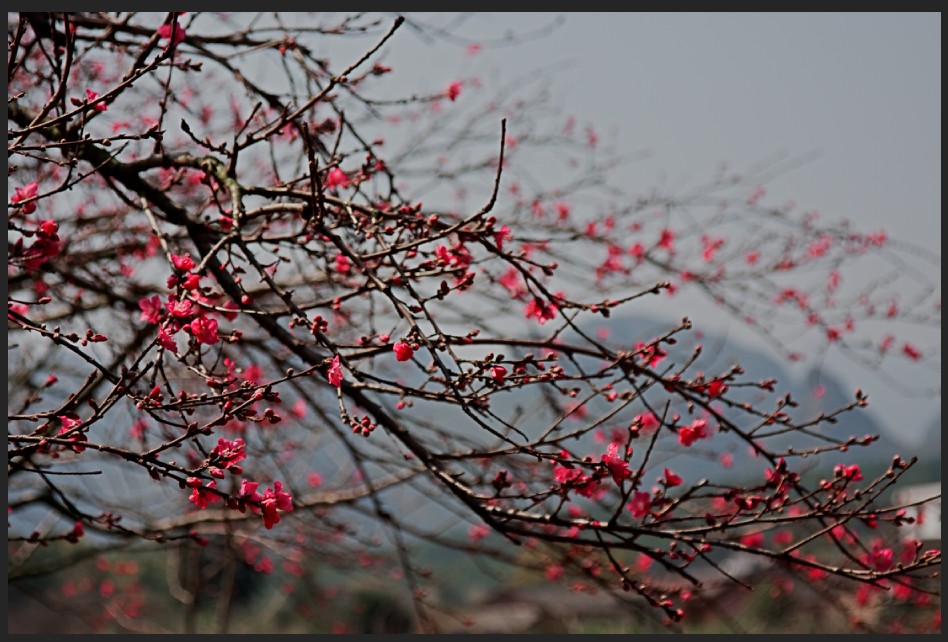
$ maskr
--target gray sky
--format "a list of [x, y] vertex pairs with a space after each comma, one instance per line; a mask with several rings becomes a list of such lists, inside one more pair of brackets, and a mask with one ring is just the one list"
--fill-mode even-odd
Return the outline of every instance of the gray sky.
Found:
[[[803, 208], [819, 210], [826, 220], [850, 219], [861, 231], [887, 230], [889, 235], [941, 254], [941, 110], [941, 16], [936, 13], [747, 14], [639, 13], [473, 14], [458, 32], [486, 44], [507, 32], [528, 33], [563, 15], [564, 23], [546, 36], [511, 46], [486, 47], [473, 60], [462, 47], [426, 42], [407, 31], [397, 36], [385, 57], [402, 87], [437, 91], [452, 78], [471, 75], [476, 70], [495, 69], [506, 81], [539, 68], [555, 65], [553, 91], [563, 110], [611, 135], [621, 150], [651, 152], [649, 159], [632, 165], [630, 177], [644, 190], [657, 185], [695, 185], [708, 178], [721, 160], [741, 169], [781, 151], [797, 157], [816, 151], [818, 158], [767, 184], [767, 196], [774, 205], [794, 200]], [[871, 408], [909, 445], [915, 445], [923, 430], [940, 411], [940, 397], [907, 400], [843, 360], [829, 359], [826, 366], [852, 386], [869, 391]], [[937, 364], [915, 373], [920, 385], [940, 382], [940, 334], [928, 333], [926, 345], [938, 347]], [[688, 315], [707, 324], [724, 323], [706, 308]], [[757, 338], [741, 331], [738, 340], [760, 348]], [[434, 24], [447, 24], [443, 14], [425, 19]]]
[[[783, 149], [793, 155], [819, 151], [821, 158], [768, 186], [768, 194], [794, 199], [829, 216], [848, 218], [872, 228], [898, 226], [899, 235], [940, 253], [941, 80], [940, 14], [817, 14], [573, 13], [561, 14], [474, 14], [462, 30], [465, 34], [495, 38], [507, 31], [526, 33], [562, 15], [565, 23], [546, 36], [510, 47], [486, 47], [480, 54], [482, 65], [498, 66], [508, 79], [551, 64], [564, 63], [555, 75], [556, 97], [566, 111], [605, 130], [616, 130], [621, 148], [653, 151], [652, 161], [636, 168], [644, 185], [667, 173], [669, 180], [703, 180], [721, 160], [742, 168]], [[437, 88], [455, 70], [469, 70], [462, 47], [452, 52], [442, 45], [426, 45], [406, 31], [394, 40], [388, 63], [393, 63], [400, 82], [416, 74], [421, 87], [428, 78]]]

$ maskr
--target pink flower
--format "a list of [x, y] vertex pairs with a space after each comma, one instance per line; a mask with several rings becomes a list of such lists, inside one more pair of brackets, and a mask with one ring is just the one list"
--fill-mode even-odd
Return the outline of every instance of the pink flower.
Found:
[[795, 302], [801, 309], [805, 308], [808, 304], [808, 297], [802, 293], [793, 288], [788, 288], [781, 291], [774, 299], [774, 304], [781, 304], [788, 300]]
[[660, 239], [658, 243], [658, 247], [666, 250], [671, 254], [674, 250], [674, 246], [675, 232], [670, 229], [666, 228], [661, 231]]
[[714, 398], [719, 396], [727, 390], [727, 385], [723, 381], [719, 380], [714, 380], [708, 384], [707, 389], [707, 393], [710, 398]]
[[664, 484], [668, 487], [672, 487], [680, 485], [683, 481], [681, 477], [673, 472], [669, 468], [664, 468], [664, 477], [665, 475]]
[[590, 497], [597, 489], [599, 485], [593, 478], [582, 473], [580, 469], [573, 466], [564, 466], [557, 464], [554, 467], [554, 480], [558, 483], [565, 489], [575, 489], [577, 493], [585, 497]]
[[298, 399], [294, 404], [290, 412], [291, 412], [292, 416], [298, 419], [302, 419], [306, 414], [307, 408], [306, 403], [303, 399]]
[[814, 259], [824, 255], [831, 247], [832, 239], [829, 235], [823, 235], [812, 243], [808, 249], [808, 257]]
[[218, 342], [220, 339], [218, 335], [218, 324], [217, 320], [206, 317], [202, 317], [190, 322], [190, 328], [192, 333], [196, 340], [200, 343], [212, 345]]
[[251, 504], [250, 509], [251, 507], [252, 512], [257, 513], [259, 509], [255, 504], [262, 500], [262, 496], [257, 493], [258, 482], [253, 482], [243, 479], [241, 482], [238, 498]]
[[640, 430], [644, 432], [648, 432], [658, 427], [659, 425], [659, 421], [653, 413], [649, 411], [636, 416], [635, 419], [640, 425]]
[[171, 45], [175, 46], [184, 40], [186, 33], [185, 28], [175, 22], [162, 24], [157, 30], [157, 34], [161, 39], [172, 40], [172, 31], [174, 31], [174, 36]]
[[755, 532], [743, 535], [740, 540], [740, 543], [744, 546], [752, 548], [757, 548], [763, 546], [765, 540], [763, 532]]
[[834, 468], [834, 473], [837, 477], [841, 477], [853, 481], [861, 481], [863, 478], [859, 465], [855, 464], [845, 466], [841, 464], [837, 464]]
[[887, 233], [883, 230], [878, 231], [880, 232], [872, 233], [866, 237], [868, 242], [872, 245], [880, 246], [884, 245], [887, 240]]
[[[58, 224], [52, 220], [44, 220], [39, 226], [38, 233], [41, 237], [52, 238], [56, 236], [59, 228]], [[894, 316], [893, 312], [890, 316]]]
[[149, 323], [158, 324], [162, 310], [161, 299], [156, 295], [149, 298], [144, 298], [139, 301], [139, 306], [142, 311], [140, 319]]
[[644, 342], [638, 341], [635, 346], [635, 350], [640, 353], [640, 359], [650, 367], [655, 368], [667, 355], [667, 353], [660, 349], [657, 344], [646, 345]]
[[463, 83], [459, 81], [455, 81], [450, 84], [444, 91], [444, 96], [453, 102], [460, 94]]
[[[36, 196], [38, 188], [38, 182], [31, 182], [23, 188], [16, 188], [14, 196], [10, 199], [12, 203], [17, 203], [24, 200], [30, 199]], [[35, 201], [32, 201], [22, 206], [22, 213], [29, 214], [35, 211], [36, 207]]]
[[234, 302], [228, 299], [221, 307], [231, 312], [221, 312], [222, 315], [228, 320], [232, 321], [236, 319], [238, 315], [239, 306]]
[[220, 438], [217, 445], [210, 453], [212, 457], [216, 458], [216, 464], [222, 468], [226, 468], [236, 464], [246, 458], [245, 447], [245, 441], [241, 438], [231, 441]]
[[349, 183], [349, 178], [342, 170], [337, 167], [333, 167], [329, 172], [326, 178], [326, 187], [332, 189], [338, 187], [347, 187]]
[[568, 219], [570, 215], [570, 207], [566, 202], [559, 201], [554, 204], [554, 208], [557, 214], [558, 221], [564, 221]]
[[919, 350], [909, 343], [905, 343], [903, 346], [903, 353], [908, 357], [913, 360], [919, 360], [922, 358], [922, 354]]
[[265, 574], [272, 574], [273, 568], [273, 561], [268, 557], [263, 557], [259, 562], [254, 565], [254, 571]]
[[541, 202], [539, 199], [534, 199], [531, 205], [531, 210], [534, 216], [541, 218], [545, 216], [545, 211]]
[[[87, 99], [90, 103], [94, 101], [98, 98], [98, 94], [90, 89], [86, 89], [86, 93]], [[106, 103], [103, 101], [93, 105], [93, 109], [97, 111], [106, 111], [108, 107]]]
[[197, 274], [190, 274], [181, 281], [181, 283], [183, 290], [192, 291], [198, 289], [200, 286], [200, 281], [201, 277]]
[[166, 309], [175, 317], [184, 317], [192, 315], [192, 306], [191, 301], [187, 299], [179, 301], [176, 296], [171, 295], [165, 305]]
[[71, 543], [76, 543], [84, 534], [84, 526], [81, 521], [76, 521], [71, 531], [66, 537], [67, 541]]
[[165, 328], [159, 330], [157, 339], [159, 344], [165, 349], [177, 355], [178, 353], [178, 348], [174, 339]]
[[195, 267], [195, 264], [192, 258], [188, 255], [178, 255], [172, 254], [171, 259], [174, 266], [178, 269], [185, 272], [189, 271]]
[[527, 305], [525, 311], [525, 315], [528, 319], [532, 317], [536, 318], [541, 325], [550, 320], [554, 319], [558, 309], [554, 304], [545, 302], [541, 299], [535, 297]]
[[707, 423], [706, 419], [696, 419], [692, 424], [679, 428], [678, 434], [679, 442], [686, 447], [692, 445], [696, 440], [706, 438], [709, 436], [706, 431]]
[[471, 542], [476, 543], [490, 534], [490, 528], [484, 524], [479, 524], [477, 525], [472, 525], [468, 530], [468, 535]]
[[628, 464], [618, 453], [619, 444], [612, 442], [608, 447], [606, 452], [601, 457], [601, 461], [608, 469], [615, 483], [620, 486], [623, 479], [629, 478], [631, 474], [628, 468]]
[[289, 512], [293, 510], [292, 498], [289, 492], [283, 492], [281, 481], [274, 481], [274, 487], [265, 491], [260, 502], [263, 513], [263, 519], [265, 528], [269, 529], [281, 520], [277, 511]]
[[252, 364], [245, 368], [242, 374], [243, 378], [255, 385], [259, 384], [263, 376], [263, 369], [257, 364]]
[[638, 491], [636, 491], [633, 495], [632, 501], [627, 505], [627, 509], [630, 510], [634, 518], [641, 518], [647, 516], [649, 513], [651, 505], [651, 497], [649, 493]]
[[879, 347], [879, 351], [883, 354], [888, 351], [894, 342], [895, 338], [891, 335], [888, 335], [881, 340]]
[[351, 271], [351, 264], [348, 258], [344, 255], [340, 253], [335, 258], [335, 269], [337, 273], [344, 274], [349, 274]]
[[[81, 425], [82, 421], [80, 419], [71, 417], [64, 415], [58, 415], [61, 425], [58, 435], [64, 435]], [[87, 441], [87, 437], [80, 432], [67, 438], [68, 440], [73, 442], [82, 441]], [[84, 452], [84, 447], [80, 446], [72, 446], [72, 449], [76, 452]]]
[[206, 487], [199, 487], [193, 488], [189, 501], [195, 504], [198, 508], [203, 510], [211, 503], [222, 501], [220, 496], [208, 489], [216, 489], [216, 481], [211, 480]]
[[587, 127], [585, 131], [586, 133], [586, 144], [590, 149], [595, 148], [598, 142], [598, 135], [592, 127]]
[[397, 361], [407, 361], [413, 356], [414, 352], [412, 348], [409, 344], [402, 342], [396, 342], [393, 347]]
[[515, 267], [511, 267], [497, 280], [510, 294], [513, 299], [520, 299], [526, 291], [522, 283], [519, 273]]
[[868, 562], [879, 572], [884, 572], [893, 567], [893, 552], [891, 548], [884, 548], [876, 541], [869, 556]]
[[705, 261], [709, 263], [713, 261], [717, 251], [724, 243], [724, 239], [720, 238], [713, 238], [705, 236], [702, 236], [703, 249], [702, 256]]
[[503, 242], [512, 238], [511, 231], [507, 225], [504, 225], [494, 232], [494, 237], [495, 243], [498, 247], [499, 250], [503, 250]]
[[78, 426], [82, 423], [80, 420], [72, 418], [68, 416], [64, 415], [57, 416], [61, 423], [61, 428], [58, 434], [63, 434], [69, 431]]
[[341, 388], [341, 384], [343, 380], [343, 375], [340, 358], [337, 354], [333, 359], [327, 373], [330, 384], [338, 388]]
[[491, 369], [491, 376], [495, 381], [499, 383], [503, 383], [508, 370], [503, 366], [493, 366]]

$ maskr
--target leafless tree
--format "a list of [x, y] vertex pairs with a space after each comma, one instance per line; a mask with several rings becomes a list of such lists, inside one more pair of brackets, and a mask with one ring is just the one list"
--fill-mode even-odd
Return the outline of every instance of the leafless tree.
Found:
[[[785, 355], [800, 359], [789, 333], [820, 333], [828, 346], [883, 374], [893, 360], [930, 365], [937, 352], [889, 329], [887, 320], [940, 328], [940, 282], [929, 270], [941, 261], [887, 237], [766, 203], [763, 184], [801, 159], [778, 158], [739, 174], [724, 167], [707, 183], [673, 193], [633, 192], [616, 179], [626, 158], [602, 141], [596, 129], [565, 117], [529, 82], [489, 90], [470, 78], [448, 79], [431, 95], [399, 95], [383, 56], [407, 26], [446, 40], [451, 31], [394, 15], [10, 13], [8, 15], [8, 485], [10, 580], [60, 571], [90, 556], [163, 546], [181, 567], [168, 582], [170, 594], [186, 605], [183, 625], [158, 620], [135, 589], [104, 593], [102, 612], [83, 611], [90, 624], [140, 630], [200, 630], [199, 607], [214, 603], [213, 630], [232, 628], [240, 568], [285, 573], [316, 601], [328, 599], [316, 578], [323, 569], [384, 571], [411, 594], [413, 628], [430, 632], [443, 620], [434, 577], [414, 557], [418, 544], [432, 543], [530, 570], [578, 591], [593, 591], [679, 630], [691, 597], [721, 583], [747, 584], [721, 561], [738, 554], [798, 573], [828, 597], [878, 591], [937, 611], [940, 552], [897, 540], [907, 509], [885, 500], [915, 458], [896, 456], [878, 476], [834, 458], [876, 438], [833, 431], [838, 418], [867, 404], [861, 391], [844, 408], [801, 418], [796, 401], [776, 380], [751, 380], [737, 363], [714, 373], [699, 371], [701, 348], [688, 338], [702, 311], [652, 336], [596, 335], [595, 322], [688, 287], [704, 293]], [[722, 444], [740, 445], [719, 478], [692, 476], [688, 456], [723, 453]], [[323, 54], [336, 43], [362, 43], [359, 54]], [[868, 260], [887, 276], [867, 282], [857, 277]], [[813, 462], [826, 463], [825, 480], [806, 475]], [[100, 565], [114, 585], [120, 565]]]

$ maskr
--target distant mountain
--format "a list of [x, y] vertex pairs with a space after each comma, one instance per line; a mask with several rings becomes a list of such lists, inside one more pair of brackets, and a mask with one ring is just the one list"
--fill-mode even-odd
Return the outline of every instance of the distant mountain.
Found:
[[914, 454], [918, 455], [919, 461], [911, 471], [910, 479], [915, 482], [940, 481], [941, 477], [941, 435], [942, 431], [940, 411], [926, 429], [924, 438], [921, 445]]
[[[691, 371], [700, 371], [709, 376], [724, 373], [737, 362], [744, 370], [743, 380], [777, 379], [776, 393], [763, 400], [760, 391], [731, 391], [737, 398], [770, 408], [777, 397], [789, 391], [800, 406], [790, 412], [795, 420], [813, 419], [822, 412], [828, 413], [852, 403], [856, 390], [850, 390], [827, 370], [812, 368], [802, 379], [794, 377], [784, 363], [775, 356], [745, 347], [723, 336], [705, 332], [697, 340], [694, 333], [681, 335], [672, 355], [679, 362], [689, 356], [697, 343], [702, 344], [702, 351]], [[919, 462], [908, 477], [940, 478], [940, 416], [930, 429], [921, 454], [895, 442], [870, 407], [851, 410], [838, 416], [836, 423], [822, 423], [812, 431], [840, 440], [853, 436], [877, 435], [878, 439], [868, 446], [853, 446], [845, 452], [827, 453], [815, 458], [814, 472], [828, 473], [836, 463], [858, 463], [866, 471], [883, 471], [896, 453], [906, 459], [919, 455]], [[710, 476], [723, 481], [720, 457], [723, 452], [730, 452], [736, 469], [724, 477], [751, 474], [756, 467], [747, 453], [747, 445], [724, 433], [713, 440], [714, 451], [696, 448], [701, 442], [687, 450], [688, 476]], [[634, 346], [637, 341], [647, 341], [667, 331], [673, 324], [637, 316], [621, 316], [599, 324], [608, 327], [611, 344]], [[791, 433], [768, 441], [771, 445], [792, 446], [798, 451], [817, 445], [816, 440]], [[748, 422], [738, 413], [724, 413], [742, 426]]]
[[941, 451], [941, 435], [942, 433], [941, 418], [940, 412], [932, 421], [926, 431], [923, 443], [926, 450], [934, 451], [940, 453]]

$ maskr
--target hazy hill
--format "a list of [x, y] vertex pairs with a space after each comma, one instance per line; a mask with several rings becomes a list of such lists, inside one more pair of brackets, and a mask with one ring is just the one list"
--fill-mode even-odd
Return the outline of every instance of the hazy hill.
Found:
[[[740, 363], [745, 371], [744, 377], [751, 380], [776, 378], [778, 393], [790, 392], [799, 405], [792, 414], [797, 419], [808, 419], [844, 406], [853, 401], [855, 393], [829, 372], [812, 368], [803, 378], [795, 377], [777, 356], [748, 348], [717, 334], [703, 333], [698, 341], [691, 335], [683, 335], [677, 347], [679, 361], [689, 354], [695, 342], [702, 343], [702, 353], [694, 367], [694, 371], [701, 371], [708, 375], [722, 373], [735, 363]], [[828, 453], [819, 457], [818, 471], [829, 471], [835, 463], [859, 463], [867, 472], [884, 469], [896, 453], [907, 459], [914, 455], [919, 456], [919, 462], [910, 472], [909, 478], [916, 482], [940, 479], [940, 415], [929, 428], [923, 446], [912, 451], [891, 438], [897, 428], [883, 426], [870, 406], [841, 414], [836, 424], [824, 424], [818, 429], [822, 434], [842, 438], [853, 436], [878, 435], [879, 439], [867, 447], [854, 447], [843, 453]], [[746, 453], [746, 446], [722, 434], [714, 439], [714, 452], [692, 448], [687, 465], [690, 476], [712, 476], [721, 480], [720, 453], [731, 450], [735, 467], [729, 472], [740, 477], [743, 467], [752, 465]], [[670, 324], [638, 316], [612, 318], [603, 324], [610, 330], [609, 343], [633, 346], [637, 341], [650, 339], [669, 329]], [[800, 448], [813, 445], [812, 441], [802, 443], [799, 436], [790, 435], [781, 441], [770, 442]]]

